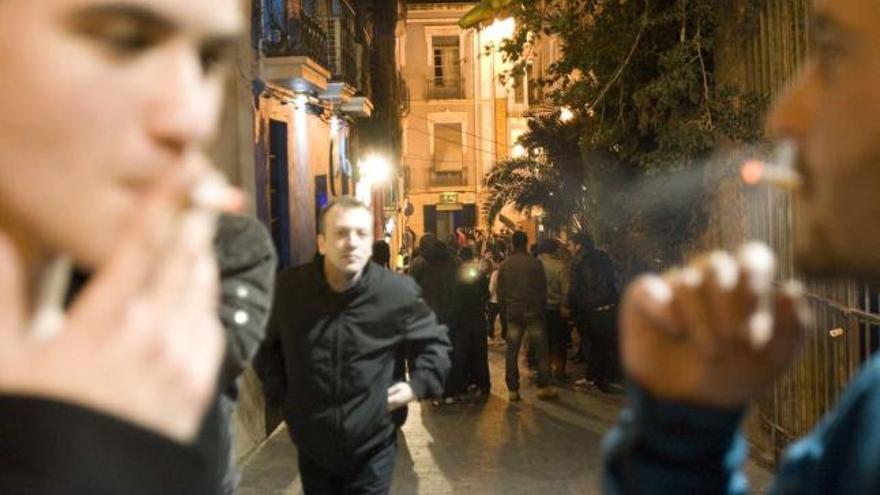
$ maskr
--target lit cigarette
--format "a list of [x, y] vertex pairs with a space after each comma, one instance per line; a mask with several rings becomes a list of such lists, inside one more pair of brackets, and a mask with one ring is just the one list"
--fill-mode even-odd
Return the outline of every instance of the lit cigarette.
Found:
[[797, 145], [789, 141], [784, 141], [776, 149], [771, 162], [755, 159], [746, 161], [741, 168], [741, 176], [744, 183], [750, 186], [756, 186], [760, 184], [765, 184], [781, 190], [792, 191], [799, 189], [802, 184], [802, 176], [793, 168], [797, 155]]
[[236, 189], [230, 186], [222, 175], [216, 171], [211, 171], [194, 186], [190, 194], [189, 200], [192, 207], [216, 212], [227, 211], [237, 211], [242, 208], [244, 200], [240, 192]]
[[741, 176], [744, 183], [750, 186], [756, 186], [761, 184], [765, 184], [778, 189], [789, 191], [793, 191], [799, 189], [803, 183], [800, 174], [789, 167], [778, 165], [772, 165], [763, 161], [754, 159], [746, 161], [741, 169]]

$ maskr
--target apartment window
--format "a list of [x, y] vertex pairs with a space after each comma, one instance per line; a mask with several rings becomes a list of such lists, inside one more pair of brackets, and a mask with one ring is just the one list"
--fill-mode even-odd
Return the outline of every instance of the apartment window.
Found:
[[461, 171], [463, 164], [462, 123], [437, 123], [434, 127], [434, 147], [435, 169], [438, 171]]
[[431, 37], [432, 63], [432, 79], [429, 85], [429, 99], [458, 99], [463, 98], [463, 91], [461, 77], [461, 61], [458, 35], [440, 35]]

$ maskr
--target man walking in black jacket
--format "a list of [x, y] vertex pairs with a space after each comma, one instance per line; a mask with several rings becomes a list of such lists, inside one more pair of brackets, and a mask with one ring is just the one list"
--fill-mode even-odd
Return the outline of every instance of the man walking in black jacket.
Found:
[[[275, 302], [266, 339], [254, 363], [270, 405], [281, 405], [291, 438], [298, 448], [301, 480], [306, 494], [385, 494], [390, 490], [395, 454], [395, 426], [389, 413], [415, 400], [441, 394], [448, 369], [450, 347], [446, 330], [421, 298], [416, 283], [370, 263], [373, 222], [371, 211], [362, 203], [350, 197], [341, 197], [328, 204], [319, 216], [318, 248], [320, 253], [312, 263], [283, 271], [278, 277]], [[395, 353], [405, 347], [410, 361], [409, 381], [394, 383]]]

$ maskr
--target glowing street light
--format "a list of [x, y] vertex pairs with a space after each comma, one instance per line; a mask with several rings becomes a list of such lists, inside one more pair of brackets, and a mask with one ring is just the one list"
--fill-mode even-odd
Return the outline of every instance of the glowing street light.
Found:
[[377, 155], [369, 155], [360, 161], [359, 166], [360, 176], [362, 181], [372, 186], [384, 184], [390, 180], [391, 176], [391, 165], [387, 158]]

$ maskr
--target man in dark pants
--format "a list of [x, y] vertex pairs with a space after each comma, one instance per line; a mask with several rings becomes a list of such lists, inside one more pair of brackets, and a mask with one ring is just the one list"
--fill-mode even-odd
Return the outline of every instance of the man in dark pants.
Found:
[[514, 253], [504, 261], [499, 269], [498, 280], [498, 288], [499, 300], [508, 318], [508, 344], [506, 356], [506, 382], [511, 402], [520, 401], [519, 387], [520, 389], [518, 363], [520, 348], [524, 338], [534, 345], [537, 353], [539, 398], [544, 399], [555, 398], [557, 394], [549, 384], [549, 362], [544, 314], [546, 302], [546, 277], [541, 262], [527, 253], [528, 238], [524, 232], [517, 231], [513, 235]]
[[[301, 481], [306, 494], [385, 494], [390, 490], [396, 446], [396, 427], [389, 412], [406, 406], [409, 402], [440, 394], [449, 368], [449, 344], [444, 327], [439, 324], [412, 281], [369, 262], [373, 237], [373, 219], [370, 209], [352, 197], [341, 197], [329, 203], [319, 215], [318, 255], [313, 263], [283, 271], [278, 277], [275, 302], [266, 339], [254, 363], [270, 405], [282, 405], [290, 436], [298, 448]], [[411, 365], [408, 381], [394, 381], [395, 356], [400, 348], [406, 348]]]
[[603, 251], [596, 249], [592, 240], [588, 234], [581, 233], [574, 236], [574, 244], [578, 250], [576, 260], [572, 266], [571, 283], [568, 299], [569, 307], [581, 335], [582, 350], [588, 366], [587, 377], [595, 382], [596, 387], [603, 392], [609, 391], [608, 385], [615, 378], [617, 365], [617, 343], [616, 310], [619, 295], [612, 263], [608, 255]]

